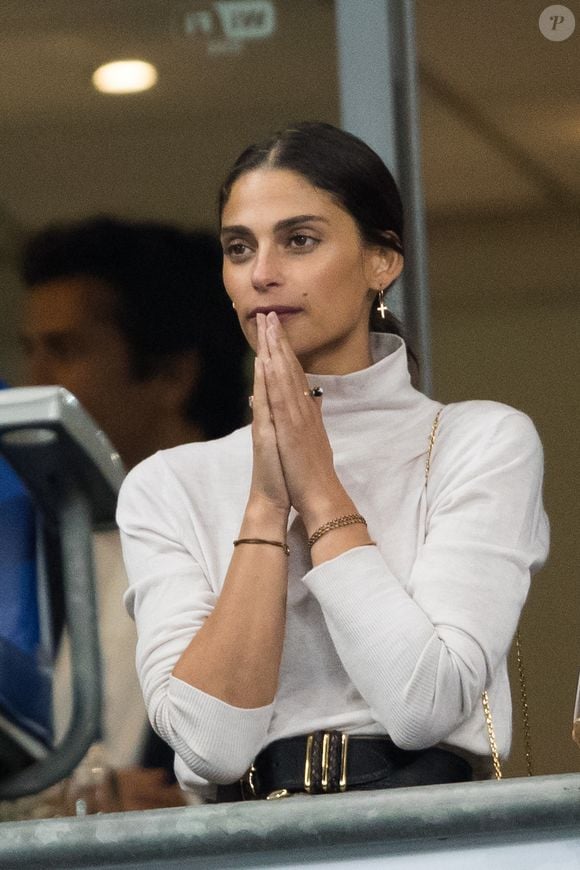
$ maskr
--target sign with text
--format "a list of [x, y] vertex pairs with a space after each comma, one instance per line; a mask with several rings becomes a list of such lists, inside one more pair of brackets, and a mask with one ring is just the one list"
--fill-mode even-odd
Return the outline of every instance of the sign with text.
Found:
[[216, 0], [207, 8], [186, 13], [183, 20], [183, 27], [185, 34], [192, 37], [201, 36], [207, 38], [208, 54], [239, 52], [246, 41], [264, 40], [272, 36], [276, 29], [276, 10], [274, 0]]

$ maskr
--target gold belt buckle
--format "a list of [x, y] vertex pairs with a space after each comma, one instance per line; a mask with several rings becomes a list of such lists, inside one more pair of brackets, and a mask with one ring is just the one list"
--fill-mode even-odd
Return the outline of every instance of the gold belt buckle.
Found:
[[304, 791], [311, 795], [312, 781], [312, 752], [314, 741], [314, 735], [309, 733], [307, 740], [305, 758], [304, 783]]
[[347, 733], [342, 733], [341, 738], [341, 760], [340, 771], [339, 788], [340, 792], [345, 792], [347, 789], [347, 766], [348, 744], [349, 737]]
[[[331, 732], [322, 732], [321, 765], [320, 777], [322, 792], [327, 793], [335, 790], [330, 787], [330, 778], [329, 774], [330, 764], [330, 752]], [[306, 743], [304, 778], [304, 789], [308, 794], [312, 794], [313, 765], [312, 757], [315, 739], [315, 734], [309, 734]], [[338, 791], [343, 792], [347, 790], [347, 768], [348, 746], [348, 734], [341, 732], [340, 757], [340, 771]]]

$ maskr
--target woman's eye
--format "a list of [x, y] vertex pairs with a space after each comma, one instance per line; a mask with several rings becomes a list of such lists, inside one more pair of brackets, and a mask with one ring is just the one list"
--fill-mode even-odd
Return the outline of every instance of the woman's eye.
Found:
[[249, 247], [245, 243], [241, 242], [231, 242], [226, 247], [226, 253], [230, 258], [235, 259], [239, 259], [244, 257], [249, 251]]
[[314, 247], [318, 242], [318, 240], [310, 236], [303, 234], [294, 234], [290, 239], [290, 244], [292, 248], [308, 249]]

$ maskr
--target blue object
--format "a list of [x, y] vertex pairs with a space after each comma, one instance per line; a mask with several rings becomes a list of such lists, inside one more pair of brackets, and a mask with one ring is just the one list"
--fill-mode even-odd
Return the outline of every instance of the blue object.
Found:
[[[19, 730], [48, 746], [52, 744], [52, 703], [51, 670], [46, 661], [40, 625], [37, 582], [35, 509], [28, 492], [9, 464], [0, 455], [0, 714]], [[6, 388], [6, 384], [0, 381], [0, 389]]]

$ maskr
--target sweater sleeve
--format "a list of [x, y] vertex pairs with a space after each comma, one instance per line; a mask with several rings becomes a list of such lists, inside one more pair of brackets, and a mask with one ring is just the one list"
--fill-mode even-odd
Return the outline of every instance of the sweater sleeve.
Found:
[[159, 453], [135, 468], [128, 476], [121, 490], [117, 514], [129, 584], [125, 599], [127, 609], [136, 622], [138, 637], [136, 659], [137, 670], [150, 720], [154, 728], [182, 759], [195, 776], [215, 783], [229, 783], [241, 777], [263, 745], [272, 713], [273, 705], [252, 709], [233, 707], [172, 676], [172, 672], [179, 658], [214, 607], [217, 595], [210, 586], [202, 550], [189, 523], [187, 536], [182, 529], [183, 518], [192, 512], [185, 495]]
[[426, 536], [408, 578], [396, 577], [389, 567], [389, 554], [376, 547], [355, 548], [311, 570], [303, 580], [321, 605], [332, 640], [345, 668], [376, 717], [400, 748], [419, 749], [441, 742], [470, 716], [501, 661], [506, 658], [528, 590], [531, 572], [539, 568], [547, 555], [548, 527], [542, 504], [543, 448], [531, 422], [525, 415], [491, 403], [482, 403], [489, 413], [455, 414], [449, 407], [444, 414], [433, 458], [427, 493]]

